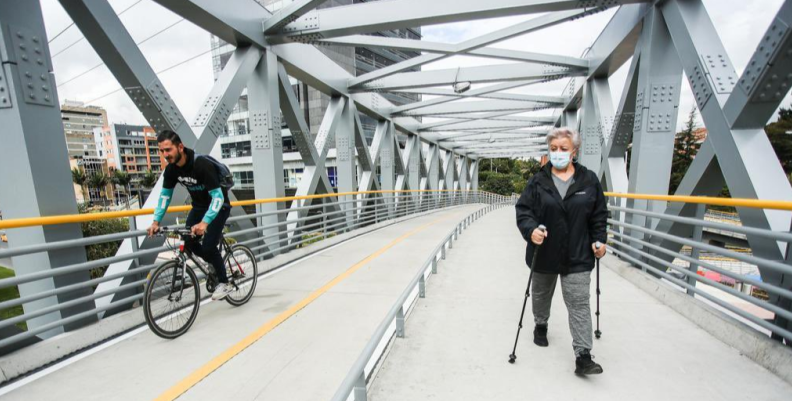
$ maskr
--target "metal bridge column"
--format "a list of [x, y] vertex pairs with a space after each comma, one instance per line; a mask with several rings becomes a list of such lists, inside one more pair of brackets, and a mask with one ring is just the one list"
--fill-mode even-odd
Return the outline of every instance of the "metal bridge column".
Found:
[[[78, 212], [70, 173], [67, 149], [45, 29], [39, 2], [17, 0], [0, 2], [0, 111], [0, 125], [2, 129], [2, 144], [0, 148], [0, 158], [6, 168], [0, 175], [0, 202], [4, 219], [73, 214]], [[87, 261], [86, 253], [81, 247], [15, 257], [11, 259], [17, 277]], [[8, 230], [9, 243], [15, 248], [83, 237], [78, 224], [51, 225]], [[23, 297], [89, 280], [88, 270], [19, 285], [19, 292]], [[80, 297], [90, 295], [90, 289], [86, 288], [62, 295], [46, 298], [22, 305], [26, 314]], [[87, 302], [75, 307], [52, 313], [26, 321], [29, 330], [93, 308], [93, 302]], [[41, 337], [47, 337], [61, 333], [64, 329], [58, 328], [47, 332]], [[93, 318], [66, 327], [75, 328]]]

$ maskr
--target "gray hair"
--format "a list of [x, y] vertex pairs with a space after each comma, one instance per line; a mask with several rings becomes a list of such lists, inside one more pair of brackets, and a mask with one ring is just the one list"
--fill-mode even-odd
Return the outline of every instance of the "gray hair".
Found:
[[571, 128], [567, 127], [561, 127], [552, 129], [547, 135], [546, 140], [549, 149], [550, 143], [554, 140], [564, 138], [569, 138], [572, 143], [575, 150], [580, 149], [581, 141], [579, 133], [575, 130]]

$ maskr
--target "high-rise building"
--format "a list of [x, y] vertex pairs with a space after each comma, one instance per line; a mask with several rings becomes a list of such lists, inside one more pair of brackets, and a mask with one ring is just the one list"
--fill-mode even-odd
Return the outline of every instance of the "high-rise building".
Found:
[[108, 127], [94, 129], [94, 137], [100, 157], [105, 158], [110, 170], [121, 170], [126, 172], [131, 176], [132, 188], [137, 188], [141, 179], [148, 169], [158, 174], [164, 169], [166, 162], [163, 157], [159, 154], [156, 133], [151, 127], [134, 125], [118, 124], [113, 124]]
[[86, 157], [97, 158], [98, 154], [93, 132], [94, 128], [100, 128], [108, 126], [107, 112], [102, 108], [94, 106], [85, 106], [83, 102], [73, 101], [66, 100], [61, 107], [61, 111], [66, 141], [70, 159], [80, 159]]
[[[229, 118], [226, 131], [220, 139], [213, 152], [216, 157], [221, 157], [235, 175], [236, 189], [252, 189], [254, 181], [251, 154], [251, 141], [249, 129], [247, 93], [245, 90]], [[418, 56], [420, 52], [415, 52], [387, 49], [340, 46], [318, 46], [319, 50], [351, 74], [357, 76]], [[293, 86], [304, 116], [312, 134], [317, 134], [330, 99], [327, 95], [298, 81], [294, 81]], [[283, 148], [284, 180], [287, 190], [296, 188], [305, 167], [285, 122], [282, 128]], [[211, 36], [214, 76], [216, 80], [235, 48], [217, 37]], [[421, 40], [420, 29], [409, 28], [376, 33], [373, 35]], [[382, 95], [396, 105], [400, 105], [420, 100], [420, 95], [386, 93]], [[361, 121], [369, 146], [373, 138], [376, 121], [362, 114]], [[328, 175], [332, 185], [336, 185], [335, 149], [330, 149], [326, 163]], [[292, 2], [282, 0], [257, 0], [272, 12]], [[364, 0], [330, 0], [323, 3], [319, 8], [333, 7], [365, 2]], [[416, 68], [407, 71], [420, 70]]]

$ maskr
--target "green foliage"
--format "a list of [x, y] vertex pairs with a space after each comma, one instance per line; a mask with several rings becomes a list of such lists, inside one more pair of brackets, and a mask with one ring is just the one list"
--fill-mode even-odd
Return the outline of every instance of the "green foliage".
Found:
[[71, 170], [71, 172], [73, 183], [80, 186], [83, 193], [84, 202], [88, 202], [88, 197], [85, 190], [85, 186], [87, 182], [88, 178], [83, 170], [76, 167]]
[[112, 175], [111, 180], [117, 187], [123, 188], [126, 198], [127, 209], [130, 209], [129, 202], [129, 196], [131, 192], [130, 187], [131, 177], [128, 173], [121, 170], [115, 170]]
[[[20, 294], [17, 286], [13, 286], [0, 289], [0, 302], [8, 301], [10, 300], [19, 298]], [[0, 310], [0, 320], [6, 320], [23, 314], [23, 307], [20, 305], [9, 308]], [[15, 276], [14, 271], [5, 267], [0, 266], [0, 279], [10, 278]], [[25, 322], [21, 322], [16, 324], [17, 327], [25, 331], [27, 330], [27, 326]]]
[[697, 128], [695, 120], [696, 116], [696, 107], [691, 110], [684, 130], [676, 134], [672, 164], [672, 170], [669, 190], [669, 194], [674, 194], [696, 155], [699, 149], [694, 133]]
[[488, 175], [486, 181], [482, 182], [480, 177], [479, 185], [482, 190], [506, 196], [510, 195], [517, 190], [514, 185], [516, 180], [523, 180], [521, 176], [514, 174], [506, 174], [490, 172], [490, 175]]
[[534, 159], [523, 160], [507, 159], [490, 159], [480, 161], [479, 174], [479, 188], [486, 191], [508, 196], [514, 193], [520, 194], [524, 189], [529, 179], [541, 169], [541, 165], [539, 161]]
[[331, 238], [337, 235], [334, 231], [326, 234], [322, 232], [315, 232], [311, 233], [305, 234], [301, 236], [301, 240], [306, 240], [296, 247], [298, 248], [303, 248], [327, 238]]
[[110, 179], [107, 175], [102, 172], [95, 172], [90, 174], [87, 182], [89, 187], [96, 189], [101, 194], [106, 188], [110, 181]]
[[[81, 224], [83, 237], [92, 237], [101, 235], [117, 233], [129, 231], [129, 227], [128, 220], [124, 218], [119, 218], [115, 219], [107, 219], [85, 222]], [[114, 256], [116, 253], [122, 241], [121, 240], [85, 246], [88, 261], [96, 260]], [[91, 270], [90, 275], [91, 279], [102, 277], [109, 266], [102, 266]], [[86, 207], [80, 207], [80, 213], [86, 213]]]
[[779, 112], [779, 117], [777, 121], [766, 126], [765, 131], [778, 158], [781, 163], [782, 167], [787, 174], [792, 174], [792, 135], [786, 132], [792, 132], [792, 107], [789, 108], [781, 108]]
[[87, 178], [87, 177], [82, 169], [76, 167], [71, 170], [72, 179], [75, 184], [82, 186], [86, 184]]
[[131, 183], [131, 176], [127, 172], [120, 170], [115, 170], [112, 175], [112, 182], [117, 185], [121, 186], [125, 188]]
[[158, 178], [158, 175], [151, 170], [149, 168], [144, 174], [140, 181], [140, 185], [145, 188], [151, 188], [155, 186]]

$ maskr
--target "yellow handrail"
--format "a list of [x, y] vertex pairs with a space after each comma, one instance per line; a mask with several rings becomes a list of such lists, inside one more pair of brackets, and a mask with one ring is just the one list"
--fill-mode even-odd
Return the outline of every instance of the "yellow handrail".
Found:
[[[154, 209], [150, 208], [126, 211], [107, 212], [67, 215], [63, 215], [29, 218], [24, 218], [4, 220], [0, 220], [0, 229], [6, 229], [50, 225], [78, 223], [115, 218], [120, 218], [154, 214]], [[297, 196], [277, 198], [259, 199], [232, 202], [231, 206], [247, 206], [251, 205], [282, 202], [307, 199], [317, 199], [331, 197], [372, 194], [406, 193], [423, 192], [473, 192], [465, 190], [387, 190], [385, 191], [372, 191], [350, 192], [303, 196]], [[182, 212], [191, 210], [192, 206], [188, 205], [168, 207], [167, 213]], [[477, 191], [479, 192], [491, 194], [485, 191]]]
[[654, 195], [650, 195], [606, 192], [605, 195], [609, 197], [627, 198], [632, 199], [690, 203], [722, 206], [743, 207], [792, 211], [792, 201], [768, 200], [729, 198], [686, 196]]

